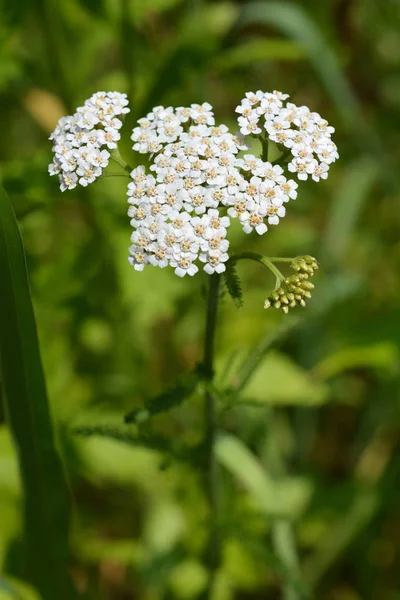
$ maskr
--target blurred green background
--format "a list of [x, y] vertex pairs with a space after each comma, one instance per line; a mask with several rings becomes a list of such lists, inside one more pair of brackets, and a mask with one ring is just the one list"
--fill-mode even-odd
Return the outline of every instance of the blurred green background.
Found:
[[[236, 437], [220, 447], [224, 536], [223, 563], [218, 579], [217, 600], [281, 599], [282, 570], [269, 541], [272, 519], [262, 485], [246, 461], [255, 459], [273, 476], [268, 460], [272, 438], [287, 461], [285, 482], [270, 481], [271, 487], [284, 485], [284, 509], [293, 523], [304, 579], [317, 600], [400, 600], [400, 359], [400, 245], [399, 241], [400, 3], [396, 0], [309, 0], [290, 2], [251, 2], [184, 0], [1, 0], [0, 5], [0, 175], [16, 211], [24, 241], [51, 406], [74, 501], [70, 570], [75, 586], [93, 600], [172, 600], [198, 598], [207, 582], [202, 557], [207, 527], [207, 506], [198, 471], [188, 451], [202, 439], [202, 398], [195, 396], [144, 426], [143, 444], [135, 442], [137, 430], [131, 425], [128, 443], [103, 435], [84, 437], [73, 431], [78, 427], [115, 427], [114, 435], [125, 434], [122, 416], [188, 373], [202, 357], [205, 275], [180, 280], [171, 269], [136, 272], [127, 263], [130, 230], [123, 179], [106, 179], [61, 195], [56, 180], [46, 175], [52, 152], [48, 137], [59, 117], [70, 112], [98, 89], [127, 91], [132, 106], [124, 127], [123, 156], [132, 165], [141, 164], [129, 148], [132, 124], [157, 104], [178, 105], [210, 101], [218, 120], [235, 128], [235, 108], [246, 91], [278, 89], [322, 114], [335, 127], [340, 159], [332, 168], [327, 182], [301, 184], [298, 200], [290, 202], [285, 220], [262, 237], [234, 232], [231, 247], [277, 256], [315, 255], [321, 264], [312, 301], [292, 318], [262, 307], [273, 281], [260, 265], [239, 265], [245, 296], [244, 308], [237, 310], [228, 295], [222, 300], [217, 341], [217, 381], [222, 388], [234, 383], [238, 366], [259, 359], [241, 398], [219, 401], [220, 427]], [[0, 577], [0, 599], [34, 600], [40, 597], [23, 580], [20, 564], [21, 530], [21, 494], [16, 458], [0, 407]], [[154, 447], [160, 439], [167, 440], [165, 450]], [[240, 440], [251, 450], [251, 459], [236, 440]]]

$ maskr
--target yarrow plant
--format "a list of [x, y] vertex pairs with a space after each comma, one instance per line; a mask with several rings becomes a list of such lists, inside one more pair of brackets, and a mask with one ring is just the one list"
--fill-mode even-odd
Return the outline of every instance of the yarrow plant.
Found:
[[[275, 286], [265, 301], [265, 308], [274, 307], [288, 313], [291, 308], [305, 305], [314, 286], [310, 279], [319, 267], [315, 258], [308, 256], [290, 258], [265, 256], [251, 252], [231, 254], [228, 233], [232, 220], [237, 218], [244, 233], [263, 236], [285, 216], [288, 203], [297, 198], [300, 183], [308, 179], [316, 183], [327, 178], [330, 167], [338, 158], [337, 148], [331, 138], [335, 130], [317, 113], [287, 101], [289, 96], [278, 91], [268, 92], [247, 92], [236, 109], [240, 131], [234, 135], [225, 124], [216, 124], [211, 104], [206, 103], [177, 108], [158, 106], [138, 121], [132, 132], [133, 150], [146, 156], [144, 163], [133, 169], [124, 162], [117, 148], [124, 115], [129, 111], [126, 95], [115, 92], [97, 92], [72, 116], [61, 118], [50, 138], [53, 142], [54, 161], [49, 167], [49, 173], [58, 175], [62, 191], [91, 183], [102, 176], [111, 159], [120, 165], [130, 181], [127, 187], [130, 222], [133, 228], [128, 262], [140, 273], [147, 266], [162, 268], [170, 266], [179, 277], [198, 274], [200, 264], [209, 277], [204, 352], [203, 360], [190, 375], [170, 389], [149, 401], [145, 409], [136, 409], [124, 418], [127, 423], [134, 422], [139, 428], [154, 414], [164, 411], [193, 394], [200, 384], [205, 396], [205, 432], [201, 465], [207, 474], [207, 487], [211, 517], [209, 538], [205, 554], [210, 576], [208, 590], [211, 599], [214, 577], [221, 563], [221, 532], [218, 527], [218, 474], [215, 452], [217, 435], [216, 390], [214, 379], [214, 343], [222, 273], [228, 291], [238, 305], [243, 300], [236, 264], [241, 259], [255, 260], [267, 267], [275, 277]], [[286, 538], [276, 543], [276, 551], [288, 568], [293, 570], [294, 547], [288, 523], [274, 535]], [[248, 369], [245, 364], [235, 389], [221, 391], [238, 395], [245, 383]], [[248, 139], [258, 141], [261, 151], [259, 157], [249, 152]], [[278, 263], [288, 264], [292, 272], [285, 275], [277, 268]], [[298, 598], [289, 581], [287, 598]]]
[[[117, 149], [123, 115], [129, 112], [127, 95], [116, 92], [98, 92], [77, 109], [75, 115], [61, 118], [50, 138], [53, 142], [54, 161], [49, 167], [49, 173], [58, 175], [62, 191], [81, 185], [85, 187], [100, 177], [112, 158], [130, 172], [131, 181], [128, 185], [129, 218], [134, 230], [131, 237], [129, 261], [136, 271], [142, 271], [146, 265], [162, 268], [172, 266], [177, 276], [196, 275], [201, 264], [208, 275], [226, 273], [226, 265], [230, 258], [228, 232], [232, 219], [238, 219], [244, 233], [263, 235], [286, 215], [286, 204], [297, 197], [299, 183], [310, 178], [316, 182], [327, 178], [330, 166], [338, 157], [337, 147], [330, 137], [335, 130], [317, 113], [304, 106], [298, 106], [288, 101], [289, 96], [278, 91], [269, 92], [248, 92], [237, 107], [240, 135], [232, 134], [224, 124], [216, 125], [212, 107], [209, 103], [193, 104], [189, 107], [155, 107], [132, 131], [133, 150], [148, 155], [149, 168], [141, 165], [132, 170], [123, 163]], [[278, 275], [277, 286], [265, 303], [265, 307], [274, 306], [286, 312], [298, 303], [303, 306], [313, 284], [307, 283], [307, 294], [277, 296], [286, 278], [274, 267], [273, 272]], [[259, 157], [249, 153], [246, 136], [260, 140], [262, 151]], [[271, 142], [281, 154], [274, 162], [268, 160], [268, 150]]]

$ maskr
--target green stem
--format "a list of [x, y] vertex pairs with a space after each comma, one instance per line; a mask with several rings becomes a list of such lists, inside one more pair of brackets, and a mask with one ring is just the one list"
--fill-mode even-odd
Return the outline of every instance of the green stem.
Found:
[[268, 260], [272, 262], [278, 262], [289, 263], [293, 262], [294, 258], [292, 257], [268, 257]]
[[[280, 260], [278, 259], [273, 259], [269, 258], [257, 253], [249, 252], [244, 252], [232, 256], [229, 260], [233, 263], [237, 262], [238, 260], [245, 259], [253, 260], [260, 263], [269, 268], [271, 272], [275, 275], [276, 280], [275, 289], [278, 289], [285, 278], [283, 274], [279, 270], [272, 262], [274, 260]], [[285, 258], [281, 260], [286, 262]], [[290, 261], [293, 259], [289, 259]]]
[[218, 527], [219, 497], [219, 470], [214, 451], [217, 433], [217, 425], [215, 399], [212, 388], [214, 376], [214, 349], [221, 276], [215, 273], [209, 277], [209, 284], [207, 306], [204, 351], [205, 405], [205, 437], [204, 442], [206, 454], [206, 487], [210, 511], [210, 522], [209, 537], [206, 552], [206, 561], [209, 571], [209, 579], [207, 591], [204, 598], [211, 598], [216, 572], [220, 564], [221, 542]]
[[268, 162], [268, 158], [269, 142], [268, 137], [264, 137], [266, 138], [261, 138], [262, 149], [261, 158], [264, 162]]
[[276, 278], [276, 289], [280, 286], [281, 280], [282, 282], [285, 278], [281, 272], [279, 270], [271, 261], [271, 260], [266, 257], [263, 257], [261, 262], [268, 267], [275, 276]]
[[116, 149], [113, 154], [110, 155], [110, 158], [113, 160], [127, 172], [129, 173], [132, 169], [123, 159], [120, 154], [118, 150]]
[[289, 149], [285, 149], [281, 155], [278, 158], [271, 162], [271, 163], [274, 167], [275, 165], [286, 166], [287, 164], [287, 159], [290, 158], [291, 152]]
[[[299, 586], [304, 587], [301, 583], [301, 577], [295, 540], [291, 523], [288, 519], [282, 518], [277, 518], [272, 525], [272, 541], [275, 552], [280, 561], [285, 568], [287, 575], [283, 583], [284, 600], [300, 600], [303, 596], [299, 591]], [[268, 425], [268, 466], [272, 475], [278, 479], [283, 478], [287, 476], [287, 470], [284, 457], [280, 447], [276, 432], [277, 428], [274, 422], [274, 416], [275, 412], [272, 408], [269, 412]]]
[[300, 579], [298, 573], [299, 569], [297, 553], [291, 523], [286, 519], [277, 519], [272, 527], [272, 540], [275, 552], [278, 557], [285, 568], [290, 577], [283, 585], [284, 600], [300, 600], [300, 596], [297, 589], [292, 582]]
[[122, 177], [129, 178], [129, 175], [128, 175], [124, 173], [104, 173], [103, 172], [102, 177]]

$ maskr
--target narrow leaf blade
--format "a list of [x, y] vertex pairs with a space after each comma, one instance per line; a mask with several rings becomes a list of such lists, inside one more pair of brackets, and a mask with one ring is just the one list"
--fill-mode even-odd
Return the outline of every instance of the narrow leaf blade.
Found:
[[26, 577], [40, 592], [43, 600], [69, 600], [76, 596], [67, 575], [68, 543], [68, 500], [67, 487], [60, 458], [56, 449], [38, 342], [36, 327], [27, 274], [24, 251], [13, 208], [4, 190], [0, 185], [0, 279], [2, 283], [0, 317], [0, 354], [4, 388], [6, 416], [16, 446], [23, 487], [24, 513], [24, 553]]

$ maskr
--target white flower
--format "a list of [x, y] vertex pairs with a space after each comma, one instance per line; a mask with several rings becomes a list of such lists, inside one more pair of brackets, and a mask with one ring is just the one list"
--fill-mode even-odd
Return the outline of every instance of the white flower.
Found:
[[136, 246], [130, 247], [130, 255], [128, 259], [130, 264], [134, 267], [135, 270], [139, 271], [143, 271], [145, 265], [148, 261], [148, 256], [145, 251], [139, 248], [139, 250]]
[[[215, 126], [211, 104], [206, 103], [177, 108], [157, 106], [132, 130], [133, 148], [139, 152], [150, 154], [150, 176], [143, 165], [131, 171], [131, 181], [128, 186], [129, 214], [134, 231], [130, 253], [130, 263], [139, 271], [147, 264], [162, 268], [170, 265], [178, 276], [193, 275], [199, 270], [196, 261], [203, 261], [205, 273], [222, 273], [229, 258], [227, 233], [231, 218], [238, 218], [245, 233], [266, 234], [269, 225], [277, 225], [286, 212], [285, 203], [297, 197], [298, 183], [287, 176], [287, 170], [297, 174], [298, 179], [304, 180], [310, 177], [315, 181], [326, 178], [330, 164], [338, 158], [337, 148], [330, 138], [334, 130], [316, 113], [287, 101], [288, 96], [277, 91], [248, 93], [236, 110], [242, 135], [258, 135], [266, 131], [269, 139], [285, 150], [280, 164], [271, 164], [249, 153], [237, 157], [238, 153], [248, 149], [242, 138], [231, 134], [225, 125]], [[51, 167], [52, 172], [69, 163], [72, 148], [77, 143], [74, 138], [67, 137], [60, 125], [53, 140], [60, 148], [60, 156]], [[78, 156], [72, 150], [72, 157], [77, 159], [81, 168], [95, 168], [97, 164], [93, 157], [99, 155], [97, 147], [80, 152]], [[105, 115], [99, 119], [114, 124], [114, 131], [118, 130], [119, 120], [107, 109], [107, 101], [102, 95], [95, 101]], [[87, 144], [97, 141], [90, 134], [79, 130], [73, 133]], [[73, 120], [64, 124], [69, 136], [76, 125]], [[106, 124], [99, 135], [104, 143], [108, 128]], [[104, 156], [104, 162], [98, 159], [100, 169], [109, 158]]]
[[197, 104], [191, 104], [191, 117], [195, 123], [202, 125], [214, 125], [215, 122], [212, 107], [209, 103], [206, 102], [201, 105]]
[[61, 170], [61, 165], [59, 162], [55, 162], [50, 164], [49, 163], [48, 170], [49, 174], [52, 175], [59, 174]]
[[81, 162], [77, 170], [77, 174], [79, 177], [79, 182], [82, 186], [86, 187], [88, 184], [93, 182], [97, 178], [101, 175], [101, 169], [93, 166], [88, 163]]
[[[236, 109], [239, 114], [238, 121], [242, 135], [258, 134], [260, 129], [264, 127], [270, 140], [288, 149], [292, 155], [292, 159], [287, 166], [291, 172], [297, 172], [299, 180], [306, 180], [310, 174], [312, 177], [315, 170], [322, 162], [329, 166], [339, 158], [336, 145], [330, 139], [335, 130], [317, 113], [312, 111], [306, 106], [297, 106], [293, 103], [286, 101], [289, 96], [276, 90], [271, 93], [256, 92], [257, 94], [249, 92]], [[320, 170], [321, 175], [316, 175], [312, 180], [317, 181], [327, 177], [327, 171], [325, 167]], [[263, 176], [261, 169], [255, 170], [251, 169], [254, 174]], [[241, 164], [237, 166], [244, 168]]]
[[95, 148], [89, 156], [89, 162], [94, 165], [98, 167], [104, 168], [108, 166], [110, 154], [107, 150], [103, 150], [101, 151]]
[[121, 137], [118, 131], [112, 128], [107, 126], [105, 130], [104, 137], [105, 142], [106, 146], [110, 149], [114, 149], [118, 147], [116, 143], [120, 138]]
[[296, 199], [297, 197], [297, 191], [298, 185], [294, 180], [290, 179], [289, 179], [280, 184], [280, 189], [283, 194], [284, 198], [284, 201], [288, 201], [290, 199]]
[[239, 117], [238, 122], [240, 126], [240, 132], [244, 135], [256, 135], [260, 134], [262, 130], [258, 124], [258, 118], [253, 118], [249, 119], [244, 117]]
[[207, 252], [201, 254], [199, 258], [202, 262], [206, 263], [204, 267], [204, 271], [209, 274], [217, 273], [221, 273], [225, 271], [226, 267], [224, 263], [229, 259], [229, 255], [225, 252], [221, 252], [219, 249], [213, 250], [212, 249]]
[[53, 142], [54, 161], [49, 168], [49, 174], [59, 174], [60, 187], [62, 191], [75, 187], [78, 181], [81, 186], [86, 186], [102, 175], [102, 171], [108, 164], [110, 153], [106, 150], [102, 150], [102, 146], [106, 145], [110, 150], [117, 147], [116, 143], [120, 138], [118, 131], [122, 125], [122, 121], [116, 116], [129, 112], [128, 101], [125, 94], [117, 92], [98, 92], [84, 102], [84, 106], [78, 107], [74, 115], [61, 118], [50, 138]]
[[328, 175], [329, 168], [328, 164], [324, 163], [320, 163], [322, 164], [316, 165], [314, 170], [312, 174], [312, 179], [317, 182], [321, 179], [327, 179]]
[[242, 158], [236, 159], [236, 165], [240, 168], [246, 171], [251, 171], [256, 174], [256, 169], [263, 165], [263, 162], [258, 158], [253, 155], [247, 154]]
[[170, 264], [172, 267], [176, 267], [174, 273], [180, 277], [184, 277], [187, 274], [191, 276], [198, 272], [198, 268], [193, 262], [191, 258], [184, 256], [179, 258], [174, 257], [170, 259]]
[[309, 175], [313, 174], [314, 171], [318, 163], [314, 160], [306, 160], [299, 158], [294, 158], [288, 165], [288, 170], [297, 174], [299, 180], [307, 180]]
[[277, 206], [271, 203], [267, 206], [266, 215], [268, 223], [272, 225], [276, 225], [279, 224], [279, 218], [281, 218], [285, 216], [286, 212], [286, 210], [284, 206]]
[[248, 205], [248, 209], [240, 215], [239, 219], [242, 225], [243, 231], [248, 234], [255, 230], [259, 235], [263, 235], [267, 231], [267, 227], [264, 221], [263, 216], [260, 212], [260, 208], [255, 201], [249, 201]]
[[76, 187], [78, 179], [76, 173], [70, 173], [64, 172], [61, 176], [60, 185], [61, 191], [64, 191], [68, 189], [73, 189]]
[[252, 106], [253, 106], [259, 103], [264, 97], [264, 92], [263, 92], [259, 90], [256, 92], [246, 92], [245, 97], [246, 95], [246, 98], [242, 100], [242, 104], [247, 103]]

